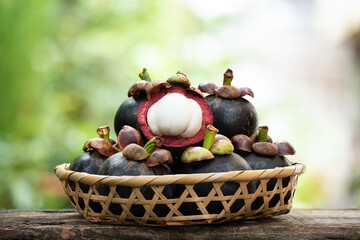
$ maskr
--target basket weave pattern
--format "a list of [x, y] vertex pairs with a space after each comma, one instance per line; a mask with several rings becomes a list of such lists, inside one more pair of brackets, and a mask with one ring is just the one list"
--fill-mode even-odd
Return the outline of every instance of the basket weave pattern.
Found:
[[[58, 165], [55, 169], [55, 173], [60, 180], [68, 199], [77, 211], [87, 219], [93, 222], [109, 222], [126, 225], [149, 225], [153, 226], [184, 225], [219, 223], [232, 220], [262, 218], [289, 213], [291, 206], [299, 175], [305, 172], [305, 166], [297, 163], [287, 167], [263, 170], [256, 170], [236, 171], [217, 173], [195, 174], [182, 174], [158, 176], [106, 176], [76, 172], [68, 170], [69, 164]], [[163, 191], [166, 186], [181, 186], [181, 191], [174, 198], [167, 198]], [[212, 188], [206, 196], [199, 196], [195, 186], [200, 183], [212, 183]], [[224, 195], [221, 187], [228, 182], [238, 183], [238, 189], [231, 195]], [[130, 195], [125, 198], [120, 196], [117, 190], [118, 186], [130, 187]], [[148, 185], [153, 193], [151, 198], [144, 197], [141, 188]], [[100, 194], [99, 186], [108, 186], [108, 194]], [[184, 206], [190, 206], [198, 212], [184, 212]], [[210, 207], [215, 205], [221, 209], [214, 212]], [[252, 183], [256, 190], [249, 192], [249, 187]], [[136, 207], [139, 211], [133, 211]], [[114, 211], [115, 208], [120, 210]]]

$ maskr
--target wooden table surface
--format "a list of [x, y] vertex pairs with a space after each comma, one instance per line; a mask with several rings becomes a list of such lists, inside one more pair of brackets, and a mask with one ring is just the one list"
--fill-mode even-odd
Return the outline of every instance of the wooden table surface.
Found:
[[109, 239], [113, 238], [122, 239], [194, 239], [198, 240], [205, 239], [360, 239], [360, 209], [332, 210], [304, 210], [294, 209], [288, 214], [265, 219], [240, 221], [231, 222], [214, 225], [203, 225], [183, 227], [157, 227], [125, 226], [106, 224], [93, 223], [86, 220], [73, 209], [65, 209], [61, 210], [0, 210], [0, 239], [7, 239]]

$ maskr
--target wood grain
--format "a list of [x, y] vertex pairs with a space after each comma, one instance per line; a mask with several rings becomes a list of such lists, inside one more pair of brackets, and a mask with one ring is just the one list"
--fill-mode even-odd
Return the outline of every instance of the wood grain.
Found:
[[360, 209], [336, 210], [292, 210], [289, 214], [265, 219], [230, 222], [216, 225], [208, 225], [181, 227], [154, 227], [124, 226], [107, 224], [93, 223], [86, 220], [74, 210], [66, 209], [62, 210], [0, 210], [0, 239], [7, 239], [110, 239], [114, 238], [121, 239], [195, 239], [199, 240], [204, 239], [360, 239]]

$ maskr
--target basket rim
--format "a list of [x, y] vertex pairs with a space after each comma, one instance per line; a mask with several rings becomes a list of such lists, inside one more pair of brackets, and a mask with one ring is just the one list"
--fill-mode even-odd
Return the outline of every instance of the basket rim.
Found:
[[140, 187], [144, 185], [154, 185], [183, 184], [187, 185], [190, 184], [196, 184], [202, 182], [218, 182], [235, 181], [239, 182], [275, 178], [281, 178], [288, 177], [292, 175], [300, 175], [306, 171], [305, 165], [298, 163], [294, 163], [290, 166], [284, 167], [279, 167], [271, 169], [257, 170], [245, 170], [224, 172], [210, 173], [188, 174], [155, 175], [133, 176], [112, 176], [92, 174], [81, 172], [77, 172], [68, 170], [70, 163], [63, 163], [55, 167], [54, 171], [59, 180], [70, 180], [90, 185], [98, 184], [117, 185], [131, 187]]

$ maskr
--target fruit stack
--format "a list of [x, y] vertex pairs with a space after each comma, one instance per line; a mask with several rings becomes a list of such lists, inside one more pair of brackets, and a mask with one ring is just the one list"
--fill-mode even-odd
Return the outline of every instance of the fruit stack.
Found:
[[[253, 170], [279, 169], [293, 165], [284, 155], [294, 155], [295, 151], [292, 145], [286, 141], [273, 142], [269, 136], [267, 126], [258, 126], [258, 116], [254, 106], [244, 97], [254, 97], [253, 91], [246, 87], [238, 88], [232, 85], [233, 73], [229, 68], [224, 74], [222, 87], [210, 82], [201, 83], [197, 88], [192, 86], [187, 76], [183, 72], [178, 72], [166, 80], [152, 80], [145, 67], [139, 75], [141, 80], [136, 82], [129, 88], [128, 97], [120, 106], [115, 115], [114, 124], [117, 140], [109, 137], [110, 129], [107, 125], [96, 130], [100, 137], [87, 140], [84, 145], [83, 152], [69, 166], [70, 171], [81, 172], [105, 178], [109, 176], [184, 176], [199, 176], [206, 173], [247, 172]], [[291, 207], [289, 200], [293, 196], [297, 178], [290, 176], [278, 178], [270, 174], [265, 183], [255, 179], [246, 183], [245, 190], [239, 181], [226, 181], [218, 185], [206, 180], [193, 184], [189, 190], [188, 185], [170, 183], [162, 187], [160, 193], [155, 191], [153, 185], [143, 185], [135, 190], [125, 184], [114, 187], [97, 180], [93, 186], [68, 180], [69, 189], [65, 187], [65, 191], [74, 191], [80, 187], [81, 194], [88, 193], [80, 205], [79, 198], [69, 198], [79, 212], [84, 212], [84, 205], [89, 204], [89, 212], [100, 219], [108, 213], [118, 220], [124, 215], [136, 222], [146, 222], [153, 217], [160, 219], [162, 224], [167, 224], [173, 215], [188, 222], [185, 216], [192, 216], [193, 220], [205, 220], [204, 215], [222, 219], [233, 219], [245, 212], [251, 212], [251, 216], [261, 215], [267, 209], [278, 208], [285, 205], [287, 213]], [[150, 210], [146, 207], [131, 203], [129, 209], [120, 200], [131, 198], [144, 201], [154, 199], [164, 200], [165, 204], [152, 203]], [[94, 193], [97, 196], [115, 196], [120, 202], [106, 203], [91, 197]], [[189, 195], [195, 195], [196, 200], [190, 201], [183, 200]], [[262, 193], [274, 191], [268, 199]], [[167, 203], [164, 199], [176, 199]], [[206, 219], [208, 224], [214, 220]]]

